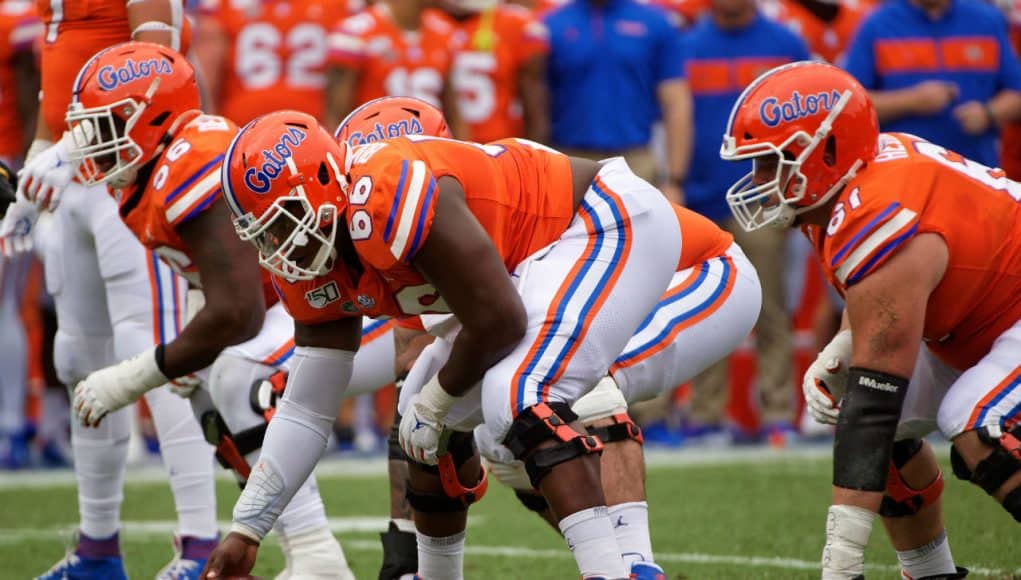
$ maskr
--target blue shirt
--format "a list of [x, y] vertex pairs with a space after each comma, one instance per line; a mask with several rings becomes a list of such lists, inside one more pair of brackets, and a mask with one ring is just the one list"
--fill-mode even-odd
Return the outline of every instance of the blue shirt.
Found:
[[783, 25], [757, 15], [748, 26], [738, 29], [721, 29], [709, 15], [699, 20], [683, 41], [683, 67], [693, 98], [694, 131], [692, 159], [684, 186], [686, 206], [711, 219], [719, 221], [731, 215], [725, 200], [726, 190], [750, 170], [750, 162], [742, 163], [722, 160], [719, 155], [721, 142], [732, 107], [744, 88], [762, 73], [776, 66], [810, 58], [810, 52], [805, 42]]
[[866, 89], [880, 91], [904, 89], [926, 80], [943, 80], [956, 83], [959, 89], [958, 99], [938, 114], [931, 116], [910, 116], [884, 123], [882, 131], [911, 133], [944, 146], [985, 165], [999, 166], [997, 149], [998, 129], [993, 127], [980, 137], [966, 135], [952, 113], [955, 106], [968, 101], [986, 102], [1003, 89], [1021, 90], [1021, 66], [1008, 41], [1005, 19], [997, 9], [979, 0], [951, 0], [950, 8], [937, 20], [931, 21], [923, 11], [906, 0], [888, 0], [863, 22], [846, 55], [845, 69], [857, 78]]
[[627, 0], [607, 0], [604, 6], [585, 0], [574, 0], [548, 14], [544, 20], [550, 32], [550, 52], [548, 62], [548, 82], [551, 98], [552, 140], [561, 147], [616, 151], [645, 146], [650, 142], [652, 126], [659, 117], [657, 87], [662, 81], [681, 78], [679, 32], [661, 9]]

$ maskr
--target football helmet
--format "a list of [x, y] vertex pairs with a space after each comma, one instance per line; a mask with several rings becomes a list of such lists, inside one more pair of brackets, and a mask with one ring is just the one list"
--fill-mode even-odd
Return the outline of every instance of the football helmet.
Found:
[[241, 239], [252, 242], [259, 251], [261, 265], [269, 271], [290, 281], [313, 279], [330, 271], [336, 256], [334, 245], [340, 216], [346, 208], [347, 177], [341, 170], [346, 165], [347, 145], [337, 141], [310, 115], [295, 111], [280, 111], [256, 118], [243, 128], [229, 145], [221, 171], [223, 196], [234, 216], [235, 229]]
[[343, 120], [334, 133], [335, 138], [351, 147], [386, 139], [412, 134], [449, 138], [453, 137], [441, 111], [427, 102], [411, 97], [381, 97], [367, 102], [354, 110]]
[[736, 219], [746, 231], [751, 231], [769, 225], [789, 227], [798, 214], [820, 206], [830, 199], [867, 163], [876, 156], [879, 131], [876, 113], [867, 92], [851, 75], [836, 67], [824, 63], [803, 61], [780, 66], [761, 75], [744, 90], [732, 109], [720, 151], [722, 159], [734, 161], [753, 159], [753, 170], [733, 185], [726, 194], [727, 201]]
[[182, 54], [161, 45], [139, 42], [126, 42], [106, 49], [93, 56], [81, 69], [74, 84], [72, 100], [65, 118], [73, 139], [69, 157], [76, 166], [78, 180], [89, 185], [105, 182], [116, 188], [133, 182], [137, 169], [161, 152], [166, 143], [165, 138], [183, 112], [200, 108], [199, 92], [193, 67]]

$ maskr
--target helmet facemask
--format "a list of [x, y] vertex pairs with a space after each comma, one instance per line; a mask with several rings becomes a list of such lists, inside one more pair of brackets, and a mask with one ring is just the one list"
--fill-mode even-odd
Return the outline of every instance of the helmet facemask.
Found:
[[[809, 205], [799, 205], [806, 197], [809, 187], [809, 179], [801, 170], [803, 164], [811, 158], [821, 144], [829, 142], [834, 122], [851, 99], [851, 92], [845, 90], [813, 135], [803, 130], [796, 131], [779, 144], [766, 141], [738, 146], [733, 135], [725, 135], [720, 154], [723, 159], [733, 161], [752, 159], [754, 165], [752, 170], [727, 190], [726, 199], [737, 221], [748, 232], [768, 226], [783, 228], [790, 227], [798, 215], [818, 207], [825, 203], [853, 177], [862, 164], [860, 159], [822, 195]], [[772, 179], [756, 184], [756, 169], [762, 169], [761, 164], [775, 164], [775, 172]], [[823, 156], [826, 151], [819, 151], [818, 155]]]
[[[242, 240], [251, 242], [258, 249], [261, 266], [291, 282], [299, 280], [310, 280], [326, 274], [332, 269], [336, 254], [335, 244], [339, 219], [336, 204], [324, 203], [317, 209], [313, 207], [305, 192], [303, 176], [297, 173], [293, 160], [289, 157], [286, 162], [293, 175], [288, 181], [293, 184], [289, 194], [276, 198], [261, 216], [255, 217], [251, 212], [234, 219], [235, 230]], [[336, 166], [330, 155], [330, 164]]]
[[72, 102], [65, 117], [74, 145], [69, 152], [69, 157], [76, 167], [76, 176], [81, 183], [88, 185], [106, 183], [115, 189], [129, 185], [135, 181], [138, 166], [143, 162], [145, 152], [131, 136], [131, 132], [145, 111], [157, 89], [161, 80], [157, 77], [151, 84], [142, 102], [132, 98], [125, 98], [108, 105], [86, 108], [77, 100]]

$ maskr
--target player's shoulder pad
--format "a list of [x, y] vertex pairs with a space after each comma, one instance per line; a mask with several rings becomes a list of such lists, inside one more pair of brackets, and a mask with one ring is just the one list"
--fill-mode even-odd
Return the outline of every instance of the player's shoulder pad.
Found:
[[901, 188], [881, 178], [871, 178], [866, 174], [853, 179], [840, 195], [824, 233], [823, 248], [824, 267], [833, 272], [834, 278], [846, 288], [858, 282], [895, 254], [917, 231], [919, 224], [919, 208], [912, 207], [910, 201], [895, 194]]
[[377, 142], [358, 147], [352, 154], [352, 162], [349, 172], [351, 181], [348, 192], [348, 219], [351, 238], [363, 259], [377, 269], [386, 270], [400, 263], [409, 263], [424, 241], [432, 224], [436, 200], [437, 186], [431, 171], [423, 160], [414, 158], [409, 148], [397, 148], [398, 143]]

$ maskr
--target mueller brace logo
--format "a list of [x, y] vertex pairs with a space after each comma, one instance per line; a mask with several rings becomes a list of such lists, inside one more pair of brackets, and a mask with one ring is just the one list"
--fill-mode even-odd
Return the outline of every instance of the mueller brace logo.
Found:
[[108, 65], [100, 68], [97, 75], [97, 82], [103, 90], [110, 91], [121, 85], [154, 75], [170, 74], [172, 70], [171, 63], [167, 60], [159, 58], [148, 59], [137, 63], [129, 58], [119, 67]]
[[353, 132], [348, 139], [348, 146], [356, 146], [402, 136], [407, 135], [416, 135], [424, 133], [423, 127], [417, 118], [413, 118], [398, 121], [384, 125], [377, 122], [372, 129], [366, 132]]
[[249, 189], [256, 193], [263, 194], [269, 191], [272, 181], [280, 175], [287, 163], [287, 160], [293, 156], [293, 149], [305, 140], [306, 136], [305, 132], [295, 127], [289, 127], [272, 149], [262, 151], [264, 162], [258, 167], [249, 167], [244, 174], [244, 182]]
[[892, 393], [897, 393], [900, 387], [884, 381], [878, 381], [869, 377], [859, 377], [858, 385], [866, 387], [876, 390], [879, 390]]
[[828, 92], [824, 92], [803, 96], [797, 91], [793, 91], [790, 100], [782, 101], [775, 97], [765, 98], [760, 106], [760, 119], [767, 127], [775, 127], [782, 122], [791, 122], [817, 113], [824, 110], [829, 112], [839, 100], [841, 95], [839, 91], [833, 90]]

